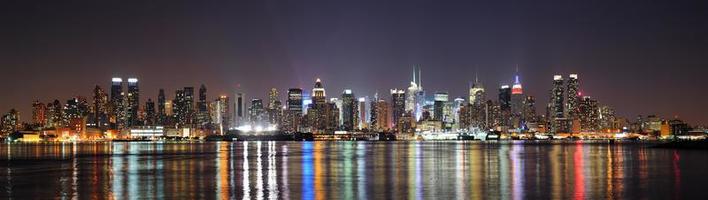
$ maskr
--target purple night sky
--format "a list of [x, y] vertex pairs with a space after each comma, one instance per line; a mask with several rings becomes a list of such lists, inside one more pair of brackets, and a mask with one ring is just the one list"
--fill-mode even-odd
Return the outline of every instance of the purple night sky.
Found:
[[467, 95], [467, 87], [477, 70], [488, 92], [488, 98], [496, 99], [497, 88], [502, 84], [511, 84], [517, 64], [526, 94], [537, 97], [537, 111], [544, 114], [553, 74], [579, 73], [581, 92], [615, 108], [618, 115], [633, 118], [637, 115], [656, 114], [669, 119], [676, 115], [692, 124], [706, 124], [708, 120], [708, 83], [704, 78], [708, 73], [708, 5], [705, 1], [487, 1], [483, 2], [461, 1], [333, 1], [177, 1], [3, 1], [0, 12], [0, 65], [2, 69], [0, 111], [4, 113], [13, 108], [20, 110], [23, 122], [31, 119], [31, 102], [37, 99], [45, 103], [58, 99], [63, 102], [74, 96], [92, 97], [92, 90], [97, 84], [108, 91], [112, 76], [140, 78], [141, 100], [155, 99], [159, 88], [165, 88], [169, 99], [174, 98], [174, 90], [186, 86], [198, 87], [202, 82], [209, 90], [209, 100], [223, 94], [230, 95], [239, 83], [250, 97], [264, 98], [271, 87], [279, 88], [283, 100], [286, 88], [299, 87], [309, 91], [317, 77], [321, 78], [330, 96], [339, 96], [344, 88], [351, 88], [357, 96], [372, 96], [377, 91], [385, 93], [392, 88], [406, 88], [411, 77], [412, 64], [422, 65], [425, 91], [449, 91], [452, 97]]

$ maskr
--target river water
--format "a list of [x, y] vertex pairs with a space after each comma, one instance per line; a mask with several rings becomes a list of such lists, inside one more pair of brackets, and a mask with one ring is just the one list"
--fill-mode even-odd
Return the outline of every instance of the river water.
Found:
[[153, 198], [174, 199], [708, 199], [708, 189], [705, 182], [708, 177], [708, 151], [656, 149], [644, 144], [625, 143], [607, 144], [587, 144], [579, 143], [545, 144], [521, 142], [269, 142], [258, 142], [152, 143], [126, 142], [75, 144], [71, 143], [41, 144], [0, 144], [0, 199], [53, 199], [57, 198], [98, 199], [110, 198], [115, 199]]

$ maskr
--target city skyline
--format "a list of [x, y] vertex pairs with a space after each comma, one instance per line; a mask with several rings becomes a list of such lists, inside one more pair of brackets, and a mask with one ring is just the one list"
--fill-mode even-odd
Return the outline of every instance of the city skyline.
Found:
[[[549, 78], [555, 74], [580, 74], [582, 92], [614, 107], [618, 115], [627, 117], [654, 114], [667, 118], [677, 116], [692, 124], [705, 124], [708, 120], [701, 102], [708, 102], [708, 95], [699, 91], [707, 84], [699, 80], [708, 73], [705, 60], [707, 27], [699, 20], [705, 18], [704, 5], [686, 1], [671, 4], [667, 2], [644, 2], [639, 6], [634, 2], [616, 1], [608, 5], [585, 2], [561, 3], [552, 2], [518, 3], [513, 4], [464, 2], [441, 4], [425, 2], [362, 2], [356, 5], [317, 2], [273, 5], [263, 2], [238, 2], [217, 5], [185, 2], [165, 6], [159, 1], [136, 4], [105, 5], [78, 1], [52, 4], [52, 10], [36, 2], [13, 2], [2, 8], [2, 23], [8, 26], [1, 32], [0, 64], [5, 70], [0, 88], [7, 92], [0, 102], [0, 111], [5, 112], [16, 107], [25, 122], [31, 112], [31, 102], [38, 99], [45, 103], [57, 99], [64, 101], [78, 95], [89, 97], [94, 84], [104, 86], [106, 77], [135, 77], [141, 80], [141, 102], [157, 98], [158, 89], [163, 88], [169, 93], [185, 86], [197, 87], [203, 84], [209, 87], [211, 96], [230, 94], [239, 83], [243, 89], [264, 99], [267, 90], [274, 87], [282, 92], [291, 87], [310, 88], [313, 77], [319, 77], [334, 91], [349, 89], [360, 95], [408, 87], [411, 65], [423, 66], [423, 81], [427, 92], [448, 91], [451, 97], [466, 96], [468, 84], [478, 74], [489, 95], [494, 95], [500, 85], [513, 83], [513, 75], [518, 64], [525, 93], [533, 95], [542, 103], [548, 102]], [[695, 91], [684, 92], [687, 87], [696, 87]], [[499, 13], [484, 12], [491, 7]], [[554, 7], [547, 10], [542, 5]]]

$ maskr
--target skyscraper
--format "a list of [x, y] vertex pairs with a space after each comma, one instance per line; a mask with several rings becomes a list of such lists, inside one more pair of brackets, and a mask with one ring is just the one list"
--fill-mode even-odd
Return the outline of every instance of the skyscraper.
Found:
[[0, 127], [1, 127], [0, 131], [0, 135], [4, 136], [8, 136], [8, 135], [17, 131], [19, 127], [20, 123], [20, 117], [19, 112], [12, 108], [9, 112], [3, 115], [1, 120]]
[[144, 125], [152, 126], [156, 124], [156, 120], [155, 103], [149, 98], [146, 103], [145, 106], [145, 110], [144, 108], [146, 115]]
[[368, 128], [368, 124], [367, 119], [368, 121], [368, 115], [366, 103], [366, 98], [364, 97], [362, 97], [358, 99], [358, 111], [359, 115], [358, 119], [359, 119], [358, 125], [358, 129], [361, 130], [366, 129]]
[[303, 104], [303, 93], [302, 89], [298, 88], [290, 88], [288, 91], [287, 110], [293, 112], [299, 113], [302, 114]]
[[230, 105], [228, 96], [221, 96], [213, 101], [209, 107], [211, 109], [210, 114], [211, 112], [211, 117], [210, 121], [214, 126], [220, 135], [224, 135], [226, 130], [229, 126], [229, 118], [230, 114], [229, 103]]
[[389, 105], [384, 99], [380, 99], [376, 96], [371, 103], [372, 104], [371, 109], [371, 129], [377, 131], [388, 131], [390, 128], [390, 112]]
[[589, 132], [598, 130], [600, 126], [599, 120], [600, 112], [597, 101], [589, 96], [583, 96], [580, 100], [578, 116], [580, 123], [581, 130], [584, 131]]
[[124, 111], [124, 104], [123, 81], [121, 78], [112, 78], [111, 95], [111, 106], [112, 110], [111, 115], [111, 128], [116, 129], [123, 128], [125, 121], [124, 116], [125, 118]]
[[157, 109], [156, 124], [161, 125], [166, 125], [168, 118], [166, 104], [166, 99], [165, 94], [163, 89], [159, 89], [159, 92], [157, 100]]
[[312, 97], [313, 103], [317, 105], [324, 105], [324, 104], [326, 101], [326, 93], [322, 83], [320, 79], [318, 78], [315, 83], [314, 87], [312, 91], [313, 96]]
[[523, 113], [524, 113], [524, 103], [525, 97], [523, 93], [523, 89], [521, 83], [519, 79], [519, 75], [516, 75], [514, 83], [511, 90], [511, 127], [516, 128], [521, 128], [525, 121]]
[[282, 112], [283, 110], [281, 101], [279, 99], [279, 93], [276, 88], [271, 88], [271, 89], [268, 94], [268, 105], [266, 110], [267, 110], [268, 119], [270, 124], [280, 124], [283, 113]]
[[251, 103], [249, 110], [249, 119], [252, 124], [257, 125], [261, 125], [259, 126], [265, 125], [265, 108], [264, 108], [262, 99], [253, 99], [252, 98]]
[[281, 126], [281, 129], [287, 132], [296, 132], [300, 131], [300, 126], [302, 121], [303, 105], [303, 93], [302, 89], [298, 88], [291, 88], [288, 90], [287, 109], [285, 113], [285, 118], [284, 122]]
[[501, 110], [506, 111], [510, 111], [511, 107], [511, 93], [512, 91], [509, 85], [502, 85], [499, 90], [499, 98], [498, 98]]
[[578, 118], [579, 106], [580, 97], [579, 90], [579, 84], [578, 75], [576, 74], [570, 74], [567, 83], [566, 97], [565, 110], [566, 111], [565, 116], [570, 119], [574, 119]]
[[478, 81], [477, 76], [475, 76], [475, 80], [469, 90], [469, 103], [472, 104], [480, 104], [484, 102], [485, 100], [485, 91], [483, 85]]
[[550, 99], [548, 116], [551, 123], [551, 132], [555, 133], [564, 132], [568, 132], [567, 121], [564, 117], [564, 106], [563, 102], [564, 98], [564, 91], [563, 87], [564, 81], [561, 75], [555, 75], [554, 77], [553, 86], [551, 90], [551, 95]]
[[422, 84], [420, 81], [420, 67], [414, 64], [413, 69], [413, 73], [412, 80], [410, 83], [410, 85], [407, 90], [405, 104], [405, 111], [413, 114], [414, 115], [419, 112], [420, 106], [418, 106], [418, 101], [417, 99], [419, 98], [418, 94], [423, 91]]
[[199, 128], [206, 128], [210, 123], [210, 119], [208, 107], [207, 96], [207, 88], [202, 84], [199, 89], [199, 99], [197, 103], [197, 109], [196, 118], [197, 118], [196, 122]]
[[32, 105], [33, 109], [32, 118], [32, 125], [35, 127], [39, 128], [43, 128], [46, 124], [45, 125], [47, 118], [47, 109], [46, 105], [38, 101], [34, 101]]
[[[447, 104], [449, 100], [449, 96], [447, 92], [436, 92], [434, 96], [433, 118], [433, 120], [439, 121], [443, 121], [446, 119], [445, 112], [445, 104]], [[450, 117], [452, 116], [447, 116]]]
[[93, 122], [96, 127], [101, 128], [105, 128], [109, 123], [110, 105], [108, 97], [106, 93], [97, 85], [94, 90], [94, 98], [93, 103], [94, 117]]
[[140, 125], [138, 114], [140, 104], [138, 80], [137, 78], [129, 78], [128, 81], [127, 107], [126, 116], [128, 126], [133, 126]]
[[347, 89], [342, 92], [342, 105], [341, 110], [342, 122], [343, 130], [348, 131], [352, 131], [358, 128], [358, 117], [357, 113], [358, 109], [357, 108], [358, 104], [357, 100], [351, 90]]
[[238, 127], [246, 124], [247, 120], [247, 114], [248, 116], [246, 109], [247, 109], [246, 104], [245, 94], [241, 92], [237, 92], [235, 93], [234, 108], [234, 123], [231, 125], [234, 127]]
[[395, 124], [399, 123], [399, 119], [403, 116], [406, 111], [405, 108], [405, 93], [403, 90], [395, 89], [391, 89], [392, 101], [392, 117], [394, 126], [396, 125]]

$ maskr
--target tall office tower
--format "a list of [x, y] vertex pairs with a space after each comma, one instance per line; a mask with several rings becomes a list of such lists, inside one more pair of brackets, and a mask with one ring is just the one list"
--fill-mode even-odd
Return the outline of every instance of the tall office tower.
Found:
[[64, 108], [65, 112], [65, 118], [69, 120], [69, 121], [73, 121], [82, 117], [82, 113], [80, 107], [80, 102], [78, 98], [74, 97], [74, 98], [67, 100], [67, 102]]
[[536, 122], [538, 121], [536, 115], [535, 97], [533, 96], [526, 96], [526, 97], [523, 103], [523, 114], [522, 114], [525, 121], [530, 122]]
[[288, 91], [287, 110], [293, 112], [297, 113], [302, 114], [303, 106], [303, 90], [299, 88], [290, 88]]
[[604, 105], [599, 107], [599, 117], [598, 115], [599, 124], [599, 128], [602, 129], [616, 129], [620, 127], [615, 126], [615, 123], [616, 119], [614, 111], [611, 107]]
[[333, 102], [327, 102], [323, 110], [324, 115], [323, 116], [323, 123], [324, 127], [322, 127], [320, 132], [323, 133], [333, 133], [338, 129], [340, 120], [340, 110], [338, 106]]
[[197, 104], [196, 121], [197, 127], [202, 128], [206, 128], [210, 124], [210, 120], [208, 107], [207, 98], [207, 88], [202, 84], [199, 89], [199, 98]]
[[94, 117], [93, 122], [95, 127], [102, 128], [108, 126], [109, 122], [110, 105], [108, 95], [97, 85], [94, 90], [93, 108], [94, 112]]
[[44, 127], [47, 119], [47, 109], [46, 105], [38, 101], [34, 101], [32, 105], [33, 109], [32, 121], [32, 125], [40, 129]]
[[281, 124], [281, 129], [287, 132], [296, 132], [300, 131], [300, 126], [302, 121], [303, 103], [303, 93], [302, 89], [298, 88], [288, 88], [288, 93], [286, 109], [282, 126]]
[[316, 82], [312, 91], [313, 96], [312, 97], [313, 103], [316, 105], [324, 105], [326, 101], [326, 93], [322, 83], [321, 84], [321, 80], [318, 78], [316, 81]]
[[389, 104], [385, 100], [376, 98], [375, 101], [372, 101], [371, 118], [371, 123], [372, 129], [376, 130], [377, 131], [387, 131], [391, 128], [390, 115]]
[[485, 101], [486, 96], [485, 95], [485, 91], [483, 86], [481, 82], [478, 81], [477, 75], [475, 75], [475, 80], [469, 90], [469, 104], [483, 104]]
[[600, 115], [597, 100], [593, 99], [589, 96], [583, 96], [580, 101], [578, 117], [579, 117], [581, 125], [580, 126], [582, 131], [590, 132], [598, 130], [600, 126], [599, 119]]
[[128, 81], [127, 107], [126, 113], [127, 125], [129, 126], [133, 126], [140, 125], [139, 119], [138, 116], [139, 104], [140, 106], [139, 99], [139, 94], [138, 79], [136, 78], [129, 78]]
[[183, 101], [181, 106], [184, 111], [186, 121], [185, 121], [184, 125], [191, 126], [194, 124], [195, 108], [194, 110], [195, 105], [194, 100], [194, 88], [192, 87], [184, 87], [183, 92], [184, 90], [184, 101]]
[[565, 117], [572, 120], [578, 118], [579, 106], [579, 102], [581, 98], [579, 91], [579, 82], [577, 74], [570, 74], [569, 78], [567, 82], [566, 98], [565, 111]]
[[155, 119], [157, 125], [166, 125], [167, 119], [166, 100], [165, 96], [164, 91], [163, 89], [159, 89], [159, 92], [157, 100], [157, 113]]
[[67, 125], [66, 121], [67, 121], [64, 116], [64, 108], [62, 104], [61, 104], [59, 100], [55, 99], [48, 108], [49, 108], [51, 115], [47, 116], [50, 118], [51, 123], [48, 123], [47, 125], [54, 128], [61, 128]]
[[248, 119], [247, 107], [246, 105], [247, 101], [244, 93], [238, 92], [235, 93], [234, 104], [234, 114], [232, 127], [237, 127], [245, 125]]
[[358, 107], [358, 102], [351, 90], [347, 89], [343, 93], [341, 98], [342, 100], [341, 114], [342, 118], [342, 122], [343, 130], [348, 131], [352, 131], [358, 128], [358, 118], [357, 111], [358, 113], [357, 105]]
[[512, 91], [509, 85], [502, 85], [499, 90], [499, 96], [498, 100], [500, 105], [500, 109], [504, 111], [510, 111], [511, 109], [511, 93]]
[[567, 131], [567, 126], [566, 121], [564, 117], [564, 103], [563, 105], [564, 97], [564, 91], [563, 87], [564, 81], [561, 75], [555, 75], [554, 77], [553, 86], [551, 90], [551, 94], [550, 99], [548, 117], [551, 124], [551, 132], [556, 133], [563, 132]]
[[369, 128], [368, 127], [367, 119], [368, 119], [367, 115], [366, 98], [364, 97], [362, 97], [358, 99], [358, 106], [357, 111], [359, 115], [358, 118], [358, 125], [357, 129], [361, 130]]
[[414, 64], [413, 69], [413, 75], [412, 80], [410, 83], [410, 85], [407, 90], [405, 105], [405, 111], [413, 114], [414, 115], [419, 112], [420, 106], [418, 106], [418, 102], [419, 95], [417, 95], [423, 91], [422, 85], [420, 81], [420, 67]]
[[124, 110], [125, 106], [124, 104], [123, 81], [121, 78], [112, 78], [111, 95], [110, 97], [111, 101], [111, 129], [119, 129], [123, 128], [125, 124], [124, 117]]
[[516, 128], [521, 128], [525, 121], [523, 113], [524, 111], [524, 107], [523, 103], [525, 99], [522, 86], [519, 79], [518, 75], [515, 76], [515, 81], [512, 87], [510, 96], [511, 100], [510, 104], [511, 108], [510, 110], [511, 116], [511, 127]]
[[152, 126], [156, 124], [156, 120], [155, 103], [149, 98], [146, 103], [145, 106], [145, 120], [144, 125]]
[[8, 135], [13, 133], [17, 131], [20, 125], [20, 117], [19, 112], [14, 109], [11, 109], [10, 111], [2, 116], [0, 127], [1, 127], [0, 131], [0, 135], [7, 137]]
[[456, 98], [455, 98], [452, 103], [452, 110], [451, 108], [452, 114], [452, 121], [455, 123], [459, 123], [460, 121], [460, 113], [461, 109], [465, 106], [465, 99], [460, 97]]
[[392, 118], [394, 126], [395, 126], [395, 124], [399, 123], [399, 119], [404, 115], [406, 111], [405, 108], [405, 93], [403, 90], [395, 89], [391, 89], [392, 101]]
[[175, 120], [177, 127], [188, 127], [190, 119], [186, 102], [185, 90], [177, 90], [175, 93], [175, 98], [173, 102], [173, 112]]
[[370, 101], [369, 120], [370, 130], [377, 130], [378, 126], [378, 121], [377, 116], [378, 118], [377, 111], [377, 105], [379, 100], [378, 95], [378, 93], [377, 92], [374, 96], [374, 98]]
[[273, 109], [277, 107], [280, 107], [280, 102], [279, 97], [279, 93], [276, 88], [271, 88], [268, 94], [268, 99], [269, 99], [268, 103], [268, 107], [269, 109]]
[[249, 118], [251, 123], [255, 125], [265, 125], [265, 109], [263, 105], [263, 101], [260, 99], [253, 99], [252, 98], [251, 103], [249, 110]]
[[338, 121], [336, 121], [336, 126], [339, 127], [341, 126], [343, 122], [342, 121], [343, 117], [342, 116], [342, 110], [341, 112], [342, 104], [342, 100], [338, 98], [330, 98], [329, 102], [327, 103], [331, 103], [335, 105], [338, 110], [338, 114], [340, 114], [337, 116]]
[[433, 115], [433, 119], [437, 121], [445, 121], [446, 118], [445, 113], [445, 107], [447, 103], [449, 100], [449, 96], [447, 92], [436, 92], [434, 95]]
[[271, 88], [268, 95], [269, 99], [268, 104], [266, 111], [267, 110], [268, 119], [270, 124], [280, 124], [282, 118], [283, 112], [282, 104], [280, 100], [279, 99], [279, 93], [276, 88]]
[[170, 124], [173, 122], [174, 114], [175, 114], [174, 112], [175, 110], [173, 100], [166, 100], [164, 104], [165, 108], [166, 121], [165, 119], [164, 123], [166, 124]]
[[223, 135], [229, 126], [229, 115], [230, 117], [229, 108], [229, 98], [226, 96], [221, 96], [213, 101], [209, 107], [210, 109], [211, 117], [210, 121], [218, 131], [218, 135]]

